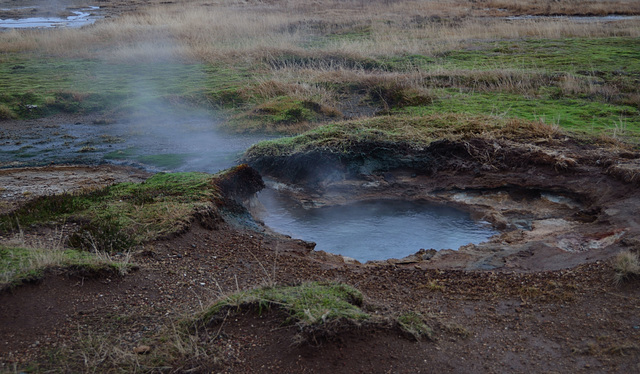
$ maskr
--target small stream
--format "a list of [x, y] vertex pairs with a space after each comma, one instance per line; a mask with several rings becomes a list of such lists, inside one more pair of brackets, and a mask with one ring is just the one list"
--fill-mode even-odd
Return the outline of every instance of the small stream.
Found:
[[415, 253], [421, 249], [457, 249], [461, 246], [471, 243], [476, 244], [485, 241], [496, 233], [489, 223], [473, 221], [468, 213], [452, 207], [421, 202], [397, 200], [381, 200], [356, 202], [346, 205], [315, 208], [304, 208], [292, 200], [271, 189], [267, 189], [259, 194], [258, 198], [265, 210], [257, 216], [269, 227], [275, 231], [300, 239], [317, 243], [315, 249], [353, 258], [361, 262], [394, 258], [399, 259]]
[[156, 172], [161, 171], [198, 171], [214, 173], [237, 164], [237, 160], [248, 147], [262, 140], [275, 138], [267, 135], [246, 135], [230, 134], [219, 130], [216, 121], [197, 118], [171, 122], [135, 123], [95, 124], [81, 123], [39, 127], [23, 131], [18, 135], [11, 131], [0, 131], [0, 167], [41, 166], [51, 164], [93, 164], [108, 163], [133, 166]]
[[[13, 19], [0, 19], [0, 29], [25, 28], [54, 28], [63, 27], [76, 28], [95, 23], [99, 19], [104, 18], [93, 13], [99, 9], [98, 5], [89, 7], [70, 11], [73, 15], [65, 17], [45, 16], [47, 17], [32, 17]], [[11, 8], [1, 9], [2, 10], [11, 10]], [[16, 10], [21, 8], [12, 8]]]

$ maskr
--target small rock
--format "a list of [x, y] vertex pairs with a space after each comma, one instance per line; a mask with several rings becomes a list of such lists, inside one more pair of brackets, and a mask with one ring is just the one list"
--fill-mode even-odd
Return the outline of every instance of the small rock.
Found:
[[350, 257], [344, 256], [342, 256], [343, 260], [344, 263], [349, 264], [359, 264], [360, 262]]
[[133, 352], [136, 354], [146, 354], [150, 353], [151, 349], [151, 347], [147, 345], [143, 345], [133, 348]]

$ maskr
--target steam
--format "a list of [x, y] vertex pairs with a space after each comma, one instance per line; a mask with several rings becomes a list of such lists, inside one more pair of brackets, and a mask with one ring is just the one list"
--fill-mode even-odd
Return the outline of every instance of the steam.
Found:
[[199, 64], [184, 61], [176, 53], [180, 48], [167, 33], [160, 30], [143, 30], [145, 40], [134, 40], [121, 44], [99, 67], [114, 76], [124, 87], [129, 96], [124, 106], [118, 110], [117, 120], [110, 127], [112, 136], [127, 139], [124, 143], [116, 145], [124, 159], [117, 158], [117, 162], [137, 165], [153, 171], [200, 171], [213, 173], [236, 165], [240, 154], [253, 144], [268, 137], [233, 135], [220, 130], [221, 119], [213, 109], [200, 106], [185, 99], [186, 81], [206, 78], [206, 74]]
[[[216, 172], [235, 165], [241, 152], [264, 137], [260, 136], [242, 136], [225, 133], [219, 129], [220, 119], [214, 111], [179, 100], [181, 93], [169, 90], [165, 87], [180, 87], [179, 77], [194, 68], [177, 61], [141, 62], [143, 67], [135, 80], [128, 82], [132, 96], [129, 101], [134, 104], [125, 110], [125, 114], [112, 129], [123, 133], [114, 135], [127, 137], [127, 152], [132, 154], [134, 160], [141, 162], [143, 167], [156, 171], [191, 171]], [[159, 69], [173, 73], [164, 77], [162, 84], [158, 83], [158, 73], [153, 69]]]

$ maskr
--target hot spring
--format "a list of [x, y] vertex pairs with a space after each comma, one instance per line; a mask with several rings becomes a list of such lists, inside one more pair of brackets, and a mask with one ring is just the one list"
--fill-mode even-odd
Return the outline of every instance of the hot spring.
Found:
[[373, 260], [399, 259], [415, 253], [421, 249], [457, 249], [465, 244], [483, 242], [496, 233], [489, 223], [474, 221], [467, 212], [452, 207], [417, 201], [389, 200], [360, 201], [345, 205], [305, 208], [295, 201], [269, 188], [259, 194], [258, 198], [264, 208], [258, 216], [272, 230], [299, 239], [316, 243], [316, 249], [353, 258], [361, 262]]

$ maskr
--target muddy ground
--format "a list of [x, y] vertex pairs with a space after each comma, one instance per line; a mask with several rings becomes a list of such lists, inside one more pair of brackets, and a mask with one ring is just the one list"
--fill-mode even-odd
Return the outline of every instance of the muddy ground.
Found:
[[[223, 322], [216, 341], [219, 359], [202, 365], [186, 362], [176, 364], [175, 371], [208, 372], [350, 372], [398, 373], [459, 372], [637, 372], [640, 368], [640, 291], [636, 280], [617, 287], [612, 281], [611, 256], [622, 250], [638, 250], [638, 192], [633, 173], [622, 172], [636, 169], [637, 154], [624, 149], [596, 149], [568, 141], [544, 146], [544, 151], [554, 150], [555, 160], [572, 160], [572, 167], [559, 168], [553, 163], [520, 164], [520, 168], [477, 170], [441, 170], [434, 173], [398, 170], [313, 184], [316, 192], [326, 192], [321, 196], [311, 191], [296, 190], [299, 198], [310, 205], [340, 203], [342, 199], [362, 199], [390, 195], [413, 199], [431, 199], [457, 204], [492, 222], [503, 233], [489, 242], [455, 251], [423, 252], [402, 260], [361, 264], [318, 251], [308, 244], [233, 219], [211, 230], [196, 225], [179, 237], [149, 243], [136, 250], [132, 259], [140, 269], [126, 276], [78, 277], [53, 270], [39, 283], [26, 285], [0, 295], [0, 370], [10, 371], [40, 363], [43, 368], [75, 372], [79, 364], [106, 373], [114, 347], [127, 354], [182, 317], [191, 315], [225, 294], [264, 284], [293, 284], [312, 280], [343, 281], [363, 291], [367, 305], [391, 315], [414, 309], [427, 317], [435, 332], [433, 340], [414, 341], [396, 330], [377, 327], [347, 327], [324, 339], [300, 344], [297, 326], [282, 325], [283, 317], [277, 310], [259, 315], [248, 311]], [[3, 206], [6, 210], [35, 195], [128, 180], [143, 180], [145, 172], [134, 169], [104, 165], [92, 167], [84, 165], [1, 170]], [[25, 230], [22, 241], [44, 242], [43, 231]], [[61, 350], [64, 354], [53, 362], [50, 357]], [[16, 237], [3, 237], [3, 242], [15, 241]]]

